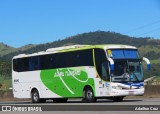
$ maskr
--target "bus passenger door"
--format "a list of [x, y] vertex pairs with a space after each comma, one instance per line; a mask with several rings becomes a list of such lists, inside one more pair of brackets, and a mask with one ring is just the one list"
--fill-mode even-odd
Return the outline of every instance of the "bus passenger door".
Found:
[[98, 75], [100, 79], [99, 79], [97, 91], [100, 96], [106, 96], [106, 94], [109, 90], [106, 88], [110, 88], [108, 86], [110, 78], [109, 75], [109, 69], [108, 64], [109, 66], [106, 56], [105, 51], [102, 49], [94, 49], [95, 59], [95, 65], [97, 72]]
[[110, 82], [109, 69], [109, 65], [108, 61], [106, 61], [102, 63], [101, 77], [102, 81], [102, 87], [104, 94], [103, 93], [104, 96], [109, 95], [109, 90]]

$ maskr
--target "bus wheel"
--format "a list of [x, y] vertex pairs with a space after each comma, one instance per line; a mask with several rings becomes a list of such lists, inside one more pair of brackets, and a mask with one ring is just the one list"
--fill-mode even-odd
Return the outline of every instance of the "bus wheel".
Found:
[[95, 100], [93, 90], [89, 87], [87, 87], [84, 92], [84, 101], [88, 103], [94, 102]]
[[112, 101], [113, 100], [115, 102], [122, 102], [124, 97], [122, 96], [118, 97], [113, 97]]
[[40, 103], [40, 99], [39, 95], [38, 90], [34, 89], [32, 93], [31, 94], [32, 102], [35, 103]]
[[53, 102], [60, 103], [66, 103], [68, 99], [69, 98], [55, 98], [54, 97]]

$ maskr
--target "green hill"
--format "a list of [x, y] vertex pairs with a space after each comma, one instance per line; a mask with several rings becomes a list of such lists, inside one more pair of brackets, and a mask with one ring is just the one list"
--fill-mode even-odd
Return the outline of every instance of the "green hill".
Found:
[[1, 44], [0, 42], [0, 57], [6, 55], [10, 53], [16, 52], [16, 49], [7, 45], [2, 42]]
[[[146, 57], [150, 59], [152, 64], [151, 63], [152, 68], [151, 71], [145, 71], [145, 76], [149, 77], [153, 76], [157, 76], [160, 75], [160, 69], [159, 71], [160, 65], [160, 40], [149, 38], [139, 38], [131, 37], [117, 33], [113, 32], [97, 31], [96, 32], [92, 32], [80, 34], [74, 36], [68, 37], [62, 40], [59, 40], [52, 42], [44, 44], [34, 45], [30, 44], [22, 47], [20, 48], [14, 48], [6, 45], [2, 43], [0, 45], [0, 61], [6, 61], [11, 63], [11, 61], [12, 57], [18, 54], [22, 54], [24, 53], [26, 54], [33, 53], [46, 50], [49, 48], [57, 47], [65, 45], [82, 44], [91, 44], [89, 45], [98, 44], [123, 44], [135, 46], [139, 49], [140, 55]], [[11, 76], [11, 72], [7, 74]]]
[[[6, 55], [10, 55], [12, 53], [17, 53], [23, 51], [25, 51], [29, 49], [34, 47], [35, 46], [37, 45], [30, 44], [23, 46], [19, 48], [15, 48], [7, 45], [8, 44], [0, 43], [0, 60], [4, 60], [2, 58], [6, 56]], [[12, 58], [12, 57], [13, 56], [9, 57]], [[7, 60], [6, 58], [5, 60]]]
[[11, 60], [12, 57], [18, 54], [23, 53], [27, 53], [25, 54], [32, 53], [33, 53], [41, 51], [45, 51], [46, 49], [60, 46], [74, 44], [92, 44], [90, 45], [97, 44], [125, 44], [134, 46], [138, 47], [142, 56], [150, 57], [148, 58], [151, 59], [157, 59], [160, 54], [159, 48], [160, 46], [160, 40], [156, 40], [149, 38], [139, 38], [131, 37], [117, 33], [112, 32], [96, 31], [97, 32], [92, 32], [80, 34], [60, 40], [44, 44], [36, 45], [29, 45], [28, 44], [29, 48], [23, 49], [19, 48], [15, 50], [17, 51], [11, 51], [10, 53], [4, 54], [0, 57], [0, 60]]

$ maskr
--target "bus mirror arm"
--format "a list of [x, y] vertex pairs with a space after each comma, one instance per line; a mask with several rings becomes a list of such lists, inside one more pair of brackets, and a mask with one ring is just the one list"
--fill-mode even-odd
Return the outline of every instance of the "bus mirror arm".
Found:
[[147, 69], [150, 70], [151, 68], [150, 62], [148, 58], [143, 57], [142, 60], [146, 62], [147, 64]]
[[110, 62], [110, 70], [113, 71], [114, 71], [114, 60], [111, 58], [106, 59]]

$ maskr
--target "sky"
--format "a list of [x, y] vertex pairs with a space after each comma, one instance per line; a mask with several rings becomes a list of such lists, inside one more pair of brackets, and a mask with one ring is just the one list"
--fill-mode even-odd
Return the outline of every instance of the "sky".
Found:
[[160, 38], [160, 0], [0, 0], [0, 42], [2, 42], [13, 47], [20, 47], [29, 44], [39, 44], [56, 41], [62, 39], [79, 34], [88, 32], [101, 31], [110, 31], [119, 33], [130, 36], [139, 37], [151, 37], [156, 39]]

